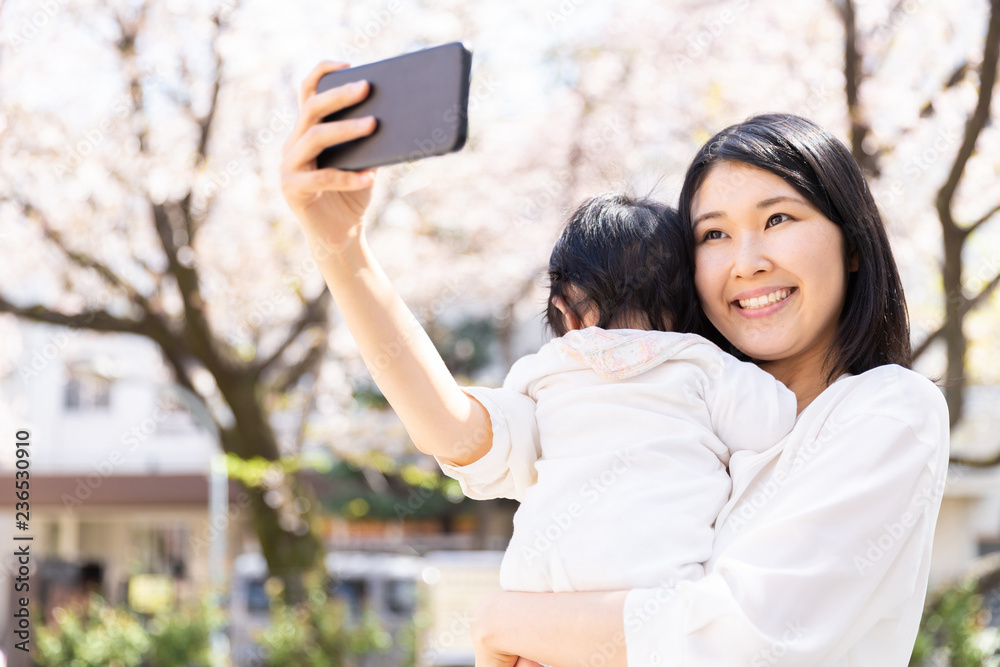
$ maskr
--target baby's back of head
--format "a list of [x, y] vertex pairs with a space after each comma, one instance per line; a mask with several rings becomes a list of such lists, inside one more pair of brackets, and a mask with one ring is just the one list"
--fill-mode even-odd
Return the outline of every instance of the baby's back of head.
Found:
[[[626, 328], [668, 331], [689, 331], [694, 323], [696, 303], [694, 291], [690, 236], [675, 209], [659, 201], [610, 192], [588, 199], [572, 214], [552, 251], [549, 267], [550, 292], [546, 314], [546, 322], [556, 336], [564, 335], [571, 328], [566, 321], [574, 321], [607, 329]], [[560, 307], [568, 312], [565, 319]]]

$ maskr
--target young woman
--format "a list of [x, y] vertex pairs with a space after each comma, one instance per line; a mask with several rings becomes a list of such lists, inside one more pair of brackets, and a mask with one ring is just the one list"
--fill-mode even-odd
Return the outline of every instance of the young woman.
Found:
[[[948, 419], [943, 398], [930, 382], [907, 369], [909, 344], [902, 290], [879, 214], [857, 166], [841, 142], [806, 120], [789, 116], [761, 116], [723, 131], [704, 146], [688, 173], [679, 203], [694, 235], [695, 282], [703, 313], [720, 338], [789, 387], [796, 395], [800, 417], [779, 448], [730, 458], [733, 493], [716, 524], [717, 538], [703, 578], [628, 591], [566, 593], [498, 593], [480, 607], [473, 627], [479, 666], [537, 662], [553, 665], [906, 665], [913, 643], [925, 593], [933, 532], [947, 468]], [[379, 386], [400, 415], [418, 447], [459, 468], [474, 463], [491, 450], [494, 433], [485, 409], [458, 386], [367, 250], [362, 221], [374, 174], [315, 170], [315, 157], [325, 147], [371, 133], [373, 118], [320, 125], [320, 118], [365, 97], [365, 86], [314, 93], [318, 77], [343, 65], [324, 63], [302, 84], [302, 115], [286, 146], [282, 169], [283, 192], [313, 243], [324, 247], [321, 270]]]

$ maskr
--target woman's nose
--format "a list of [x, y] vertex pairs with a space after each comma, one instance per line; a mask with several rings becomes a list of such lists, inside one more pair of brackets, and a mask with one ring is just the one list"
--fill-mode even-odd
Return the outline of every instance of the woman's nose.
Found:
[[762, 271], [767, 271], [773, 268], [762, 239], [758, 235], [745, 235], [737, 240], [734, 249], [733, 271], [734, 277], [748, 278]]

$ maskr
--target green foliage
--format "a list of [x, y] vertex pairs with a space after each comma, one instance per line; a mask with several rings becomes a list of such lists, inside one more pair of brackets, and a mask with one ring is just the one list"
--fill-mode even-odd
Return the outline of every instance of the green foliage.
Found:
[[[335, 483], [334, 490], [324, 498], [323, 505], [326, 510], [349, 519], [412, 519], [435, 518], [463, 511], [468, 505], [457, 481], [435, 472], [428, 471], [416, 465], [397, 462], [386, 456], [387, 462], [370, 461], [356, 462], [339, 461], [326, 476]], [[377, 468], [387, 482], [389, 488], [386, 492], [372, 490], [361, 471], [362, 464]]]
[[209, 634], [222, 623], [221, 613], [205, 600], [194, 609], [183, 609], [156, 615], [145, 625], [142, 619], [124, 607], [110, 607], [100, 596], [92, 595], [85, 611], [58, 610], [54, 627], [39, 626], [35, 661], [43, 667], [207, 667], [211, 665]]
[[492, 317], [468, 319], [454, 327], [447, 327], [434, 323], [428, 323], [427, 330], [435, 345], [452, 374], [465, 377], [471, 377], [491, 362], [490, 350], [497, 342], [496, 322]]
[[79, 613], [64, 610], [57, 614], [55, 628], [39, 627], [38, 634], [36, 662], [43, 667], [138, 667], [152, 643], [148, 633], [137, 618], [126, 610], [107, 606], [100, 596], [91, 595], [86, 613]]
[[212, 601], [212, 597], [206, 596], [201, 599], [198, 607], [181, 609], [172, 613], [156, 615], [147, 625], [153, 644], [147, 659], [150, 667], [191, 667], [212, 665], [211, 635], [224, 624], [224, 614]]
[[291, 606], [284, 602], [271, 579], [267, 588], [271, 601], [271, 624], [254, 638], [264, 649], [264, 665], [270, 667], [285, 667], [292, 665], [303, 667], [349, 667], [356, 664], [356, 657], [375, 652], [384, 652], [392, 647], [392, 636], [382, 627], [374, 613], [366, 611], [358, 622], [352, 619], [347, 604], [328, 595], [320, 585], [313, 581], [308, 584], [308, 593], [304, 602]]
[[995, 629], [987, 627], [989, 612], [982, 607], [983, 598], [976, 592], [975, 581], [970, 580], [945, 591], [930, 604], [924, 613], [910, 662], [911, 667], [937, 666], [958, 667], [996, 667], [1000, 662], [994, 655], [1000, 646], [1000, 640]]
[[247, 487], [258, 488], [267, 486], [269, 479], [281, 479], [284, 475], [294, 473], [306, 469], [325, 470], [326, 464], [323, 458], [308, 454], [285, 457], [272, 461], [259, 456], [246, 459], [232, 453], [226, 453], [225, 458], [228, 477], [239, 481]]

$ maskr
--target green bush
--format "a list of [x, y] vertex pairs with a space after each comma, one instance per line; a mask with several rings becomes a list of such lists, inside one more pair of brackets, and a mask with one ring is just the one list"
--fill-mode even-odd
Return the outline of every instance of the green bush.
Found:
[[211, 667], [210, 634], [222, 624], [222, 614], [205, 598], [196, 608], [184, 608], [150, 617], [147, 622], [124, 607], [110, 607], [100, 596], [91, 595], [86, 611], [57, 610], [55, 627], [39, 627], [35, 660], [42, 667]]
[[988, 627], [989, 613], [982, 605], [983, 599], [976, 591], [976, 581], [970, 580], [938, 594], [925, 609], [910, 662], [911, 667], [998, 667], [1000, 660], [996, 655], [1000, 642], [996, 629]]
[[55, 628], [39, 627], [38, 634], [36, 662], [43, 667], [138, 667], [151, 646], [149, 634], [138, 619], [126, 610], [108, 607], [100, 596], [92, 595], [85, 613], [62, 610], [57, 611]]
[[273, 579], [268, 582], [267, 590], [271, 598], [271, 624], [254, 638], [264, 649], [263, 664], [269, 667], [286, 667], [291, 664], [300, 667], [350, 667], [356, 663], [355, 657], [375, 652], [383, 652], [392, 648], [392, 637], [381, 625], [374, 613], [365, 611], [359, 621], [352, 620], [347, 603], [329, 596], [318, 582], [309, 582], [306, 600], [291, 607], [283, 602], [277, 580]]

